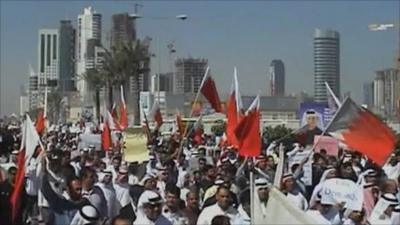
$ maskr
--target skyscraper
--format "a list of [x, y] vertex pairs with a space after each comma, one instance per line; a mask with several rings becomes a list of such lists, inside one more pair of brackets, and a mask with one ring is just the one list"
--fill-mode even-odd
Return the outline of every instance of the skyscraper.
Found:
[[74, 86], [75, 68], [75, 31], [70, 20], [60, 20], [59, 37], [59, 85], [60, 89], [63, 93], [72, 91], [76, 88]]
[[369, 109], [373, 108], [374, 104], [374, 82], [365, 82], [363, 86], [363, 104], [365, 104]]
[[38, 56], [38, 66], [39, 70], [38, 77], [38, 89], [41, 90], [43, 86], [48, 85], [52, 86], [56, 85], [59, 78], [59, 67], [58, 62], [59, 58], [58, 43], [58, 39], [59, 33], [57, 29], [40, 29], [39, 32], [38, 51], [39, 49]]
[[198, 90], [201, 84], [202, 79], [205, 73], [206, 69], [208, 65], [208, 60], [204, 59], [184, 58], [186, 59], [177, 59], [175, 63], [176, 71], [173, 75], [173, 94], [192, 93], [197, 93]]
[[374, 80], [374, 103], [375, 111], [385, 117], [389, 118], [393, 118], [398, 116], [398, 102], [400, 98], [400, 72], [396, 69], [386, 69], [384, 70], [376, 71], [376, 76]]
[[284, 96], [285, 94], [285, 69], [282, 60], [274, 59], [276, 60], [272, 60], [272, 61], [269, 68], [270, 84], [270, 95], [273, 96]]
[[119, 43], [124, 44], [132, 44], [136, 39], [135, 19], [132, 17], [130, 17], [128, 13], [123, 13], [119, 14], [114, 14], [112, 17], [111, 39], [111, 46], [114, 46]]
[[[92, 7], [84, 8], [83, 14], [78, 15], [77, 38], [77, 74], [81, 77], [86, 71], [87, 57], [88, 43], [87, 45], [89, 39], [94, 39], [99, 41], [97, 42], [101, 44], [102, 18], [101, 14], [95, 12], [92, 8]], [[77, 88], [80, 93], [81, 97], [86, 104], [91, 98], [88, 92], [88, 88], [86, 83], [84, 79], [80, 79], [77, 84]]]
[[326, 30], [316, 29], [314, 35], [314, 101], [323, 103], [327, 102], [327, 92], [325, 84], [327, 82], [336, 96], [340, 96], [340, 41], [339, 32], [332, 30]]
[[36, 108], [38, 105], [39, 98], [38, 93], [38, 86], [39, 88], [38, 81], [38, 76], [35, 72], [31, 65], [29, 65], [29, 70], [30, 68], [29, 75], [29, 79], [28, 98], [28, 102], [29, 100], [28, 106], [29, 110]]

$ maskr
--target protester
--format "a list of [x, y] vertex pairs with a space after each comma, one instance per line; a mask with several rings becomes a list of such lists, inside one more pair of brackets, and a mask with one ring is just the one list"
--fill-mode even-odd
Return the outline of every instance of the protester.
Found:
[[[190, 134], [185, 138], [176, 133], [164, 134], [158, 131], [153, 132], [148, 144], [149, 161], [139, 162], [126, 162], [123, 138], [118, 139], [121, 143], [106, 149], [99, 148], [92, 144], [84, 144], [82, 140], [84, 133], [95, 135], [98, 128], [83, 128], [76, 134], [69, 131], [70, 125], [54, 126], [53, 130], [41, 134], [43, 151], [38, 150], [24, 168], [22, 193], [17, 197], [21, 208], [17, 213], [17, 221], [12, 221], [12, 214], [15, 208], [11, 200], [16, 184], [16, 178], [20, 169], [18, 160], [22, 138], [22, 129], [14, 129], [8, 132], [17, 138], [5, 150], [1, 149], [4, 158], [0, 162], [0, 223], [37, 225], [92, 224], [100, 223], [109, 224], [199, 225], [222, 224], [244, 225], [253, 223], [261, 224], [271, 217], [271, 209], [290, 206], [300, 222], [305, 218], [317, 225], [399, 225], [400, 175], [400, 151], [392, 153], [382, 167], [356, 150], [339, 149], [337, 156], [324, 148], [315, 153], [310, 145], [313, 134], [318, 134], [320, 130], [315, 119], [315, 112], [306, 113], [309, 129], [304, 132], [305, 143], [299, 143], [294, 139], [264, 143], [259, 155], [252, 157], [241, 157], [237, 148], [229, 144], [218, 145], [216, 134], [204, 134], [195, 138]], [[270, 205], [275, 189], [283, 196], [279, 205]], [[279, 158], [280, 149], [284, 151], [283, 158]], [[335, 198], [340, 195], [347, 196], [343, 199]], [[289, 215], [282, 211], [282, 217]]]
[[217, 203], [208, 207], [204, 208], [199, 216], [197, 223], [199, 225], [210, 225], [211, 223], [212, 218], [219, 215], [225, 215], [229, 217], [231, 223], [232, 225], [237, 214], [237, 210], [231, 206], [232, 202], [231, 198], [230, 197], [230, 191], [227, 187], [223, 186], [221, 186], [217, 189], [216, 196]]

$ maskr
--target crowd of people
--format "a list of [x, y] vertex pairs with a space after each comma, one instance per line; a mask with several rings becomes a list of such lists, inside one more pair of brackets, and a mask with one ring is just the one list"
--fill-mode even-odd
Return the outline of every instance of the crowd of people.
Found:
[[[87, 225], [91, 224], [134, 225], [154, 224], [159, 225], [245, 225], [269, 216], [268, 202], [272, 188], [278, 188], [292, 205], [305, 213], [320, 225], [400, 225], [400, 151], [394, 151], [387, 163], [381, 168], [358, 152], [340, 149], [337, 155], [330, 155], [323, 149], [298, 163], [288, 164], [291, 158], [308, 150], [309, 146], [293, 142], [279, 147], [279, 142], [264, 143], [261, 155], [254, 158], [240, 157], [234, 147], [220, 144], [215, 134], [203, 134], [200, 144], [189, 137], [182, 138], [178, 133], [163, 135], [157, 131], [152, 132], [151, 138], [148, 142], [149, 160], [144, 162], [125, 162], [123, 138], [120, 144], [110, 149], [99, 149], [94, 146], [80, 147], [80, 132], [72, 133], [67, 129], [55, 129], [41, 136], [45, 154], [36, 154], [25, 171], [25, 187], [17, 220], [13, 220], [10, 200], [13, 192], [22, 135], [20, 125], [14, 126], [3, 126], [0, 131], [0, 151], [1, 155], [0, 170], [0, 224]], [[342, 202], [335, 204], [324, 201], [323, 183], [335, 178], [351, 182], [359, 186], [363, 196], [362, 208], [355, 209]], [[305, 181], [304, 163], [311, 163], [311, 184]], [[282, 177], [277, 173], [278, 162], [285, 163]], [[279, 157], [279, 149], [284, 151], [284, 157]], [[279, 185], [273, 184], [278, 175]]]

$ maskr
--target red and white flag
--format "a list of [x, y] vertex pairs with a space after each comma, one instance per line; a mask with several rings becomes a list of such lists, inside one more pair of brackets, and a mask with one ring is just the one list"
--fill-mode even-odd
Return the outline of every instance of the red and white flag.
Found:
[[102, 131], [101, 138], [102, 149], [105, 151], [107, 151], [112, 147], [112, 143], [111, 134], [109, 123], [109, 119], [107, 119], [108, 116], [106, 115], [103, 121]]
[[128, 126], [127, 109], [124, 97], [124, 92], [122, 84], [121, 86], [121, 94], [120, 92], [121, 100], [121, 104], [119, 109], [120, 111], [120, 115], [119, 122], [122, 130], [126, 129]]
[[159, 105], [160, 104], [156, 101], [155, 100], [151, 111], [151, 117], [156, 123], [157, 128], [160, 128], [163, 123], [163, 120], [161, 112]]
[[258, 95], [248, 109], [245, 115], [241, 120], [235, 129], [235, 134], [238, 140], [239, 146], [239, 155], [247, 157], [252, 157], [260, 155], [261, 151], [260, 123], [260, 113], [259, 111], [260, 99]]
[[349, 149], [358, 151], [365, 155], [379, 165], [382, 166], [395, 148], [396, 139], [392, 130], [382, 121], [368, 110], [358, 106], [349, 98], [347, 98], [339, 109], [335, 116], [332, 120], [326, 131], [336, 138], [348, 147]]
[[37, 133], [41, 135], [44, 133], [46, 125], [45, 126], [46, 122], [46, 119], [44, 113], [44, 109], [42, 108], [40, 108], [37, 114], [35, 125]]
[[200, 91], [203, 95], [208, 101], [211, 105], [211, 106], [215, 111], [216, 112], [223, 112], [222, 107], [218, 93], [215, 83], [214, 79], [209, 74], [209, 67], [207, 67], [206, 71], [201, 83], [200, 87]]
[[114, 118], [118, 119], [116, 118], [118, 118], [117, 106], [114, 102], [111, 110], [111, 114], [113, 117]]
[[238, 148], [238, 141], [235, 134], [235, 129], [239, 122], [243, 116], [242, 111], [242, 103], [240, 94], [239, 90], [239, 86], [237, 76], [237, 71], [235, 66], [234, 71], [234, 76], [231, 88], [231, 91], [227, 101], [226, 113], [227, 117], [226, 133], [227, 135], [227, 142], [231, 145], [236, 148]]
[[12, 216], [12, 220], [15, 222], [18, 216], [21, 216], [21, 196], [25, 187], [25, 174], [30, 161], [32, 160], [38, 147], [42, 147], [42, 144], [40, 142], [40, 138], [33, 123], [28, 115], [26, 115], [26, 119], [24, 123], [22, 128], [23, 133], [20, 152], [19, 152], [16, 178], [13, 192], [12, 192], [10, 200], [11, 204]]

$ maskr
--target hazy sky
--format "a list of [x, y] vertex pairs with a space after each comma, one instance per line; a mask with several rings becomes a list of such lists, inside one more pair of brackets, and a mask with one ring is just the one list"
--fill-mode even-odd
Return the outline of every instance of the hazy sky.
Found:
[[[138, 13], [144, 17], [137, 22], [138, 37], [149, 36], [153, 38], [152, 52], [161, 52], [161, 70], [166, 72], [170, 70], [170, 59], [167, 53], [167, 44], [171, 41], [175, 41], [177, 57], [203, 57], [208, 59], [214, 77], [221, 92], [229, 90], [234, 65], [238, 67], [241, 92], [246, 94], [267, 93], [267, 70], [272, 59], [282, 59], [286, 68], [286, 89], [288, 94], [303, 91], [313, 94], [313, 33], [315, 28], [331, 28], [339, 31], [341, 38], [341, 92], [351, 91], [356, 100], [362, 100], [362, 83], [373, 79], [375, 70], [393, 66], [398, 33], [393, 30], [382, 32], [370, 32], [367, 24], [379, 22], [399, 22], [400, 1], [331, 1], [148, 1], [140, 2], [143, 6]], [[19, 112], [20, 85], [28, 86], [29, 63], [37, 70], [38, 40], [38, 28], [58, 28], [60, 19], [72, 19], [76, 28], [76, 16], [82, 12], [84, 7], [90, 6], [103, 15], [103, 32], [104, 40], [108, 38], [112, 13], [133, 12], [134, 1], [5, 1], [1, 0], [0, 5], [0, 32], [1, 66], [0, 115]], [[179, 14], [187, 14], [189, 18], [185, 21], [180, 21], [173, 18]], [[158, 61], [153, 62], [152, 68], [154, 73], [158, 71]]]

